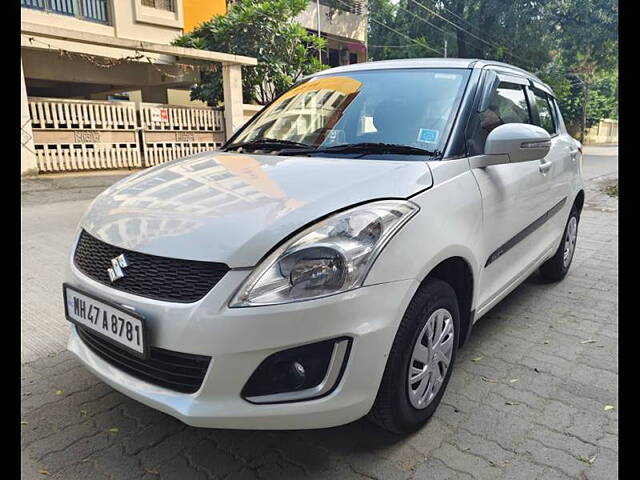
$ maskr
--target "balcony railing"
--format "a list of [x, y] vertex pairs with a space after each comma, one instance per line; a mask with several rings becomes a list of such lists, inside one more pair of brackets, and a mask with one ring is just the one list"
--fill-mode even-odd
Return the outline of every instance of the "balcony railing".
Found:
[[108, 5], [109, 0], [21, 0], [21, 7], [36, 9], [58, 14], [76, 17], [82, 19], [100, 23], [111, 24]]
[[366, 0], [320, 0], [319, 3], [328, 7], [345, 11], [351, 13], [361, 15], [365, 12], [367, 4]]

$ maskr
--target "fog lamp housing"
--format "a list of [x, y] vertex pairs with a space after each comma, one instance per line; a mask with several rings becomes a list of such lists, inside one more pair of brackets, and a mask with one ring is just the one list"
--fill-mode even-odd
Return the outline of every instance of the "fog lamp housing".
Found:
[[319, 342], [276, 352], [265, 359], [253, 373], [243, 388], [241, 394], [242, 398], [252, 403], [261, 404], [283, 403], [303, 401], [319, 398], [328, 395], [336, 388], [339, 383], [347, 363], [352, 341], [348, 336]]

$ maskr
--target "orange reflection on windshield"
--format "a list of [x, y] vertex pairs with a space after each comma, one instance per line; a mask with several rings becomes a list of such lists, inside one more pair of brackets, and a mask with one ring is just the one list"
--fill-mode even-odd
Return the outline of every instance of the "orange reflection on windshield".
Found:
[[311, 80], [290, 90], [282, 95], [274, 104], [274, 106], [286, 99], [307, 92], [313, 92], [323, 90], [329, 90], [344, 93], [346, 96], [356, 92], [361, 88], [362, 84], [361, 82], [350, 77], [342, 76], [336, 76], [334, 77], [322, 77]]

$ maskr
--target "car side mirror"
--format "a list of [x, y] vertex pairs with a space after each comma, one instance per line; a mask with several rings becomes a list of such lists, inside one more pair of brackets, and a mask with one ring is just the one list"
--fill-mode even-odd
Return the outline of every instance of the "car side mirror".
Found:
[[540, 127], [533, 125], [521, 123], [509, 123], [497, 127], [490, 132], [486, 139], [484, 153], [488, 156], [497, 156], [508, 157], [508, 161], [501, 161], [497, 163], [512, 163], [523, 162], [542, 159], [548, 154], [551, 146], [551, 138], [547, 131]]

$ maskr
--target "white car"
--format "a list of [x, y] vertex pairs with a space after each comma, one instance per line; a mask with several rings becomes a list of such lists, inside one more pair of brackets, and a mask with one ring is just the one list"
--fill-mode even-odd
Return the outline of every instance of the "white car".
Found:
[[446, 389], [459, 348], [468, 337], [475, 322], [538, 268], [546, 280], [561, 281], [571, 265], [584, 193], [581, 178], [581, 144], [568, 135], [553, 92], [535, 76], [509, 65], [485, 60], [421, 59], [365, 63], [330, 69], [304, 79], [259, 112], [219, 150], [183, 158], [135, 174], [113, 185], [96, 198], [79, 224], [64, 284], [65, 312], [74, 327], [67, 347], [99, 378], [126, 395], [195, 426], [258, 429], [304, 429], [341, 425], [367, 415], [380, 426], [399, 433], [417, 429], [433, 414]]

